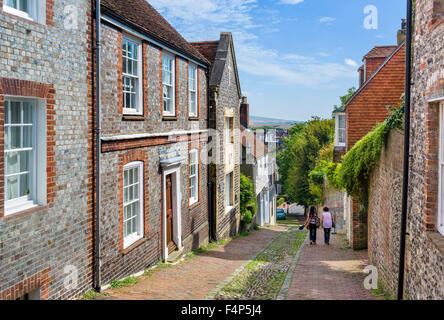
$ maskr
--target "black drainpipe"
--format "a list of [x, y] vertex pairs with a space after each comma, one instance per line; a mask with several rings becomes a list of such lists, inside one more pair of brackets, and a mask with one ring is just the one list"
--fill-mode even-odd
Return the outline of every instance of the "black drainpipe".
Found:
[[408, 198], [409, 174], [410, 148], [410, 117], [411, 95], [411, 68], [412, 46], [412, 0], [407, 0], [407, 23], [406, 46], [406, 59], [405, 82], [405, 104], [404, 109], [405, 113], [404, 134], [404, 163], [402, 199], [402, 209], [400, 239], [400, 254], [399, 265], [398, 288], [398, 300], [403, 300], [404, 286], [405, 260], [405, 245], [406, 241]]
[[96, 75], [95, 73], [96, 85], [96, 121], [94, 130], [96, 138], [95, 144], [96, 146], [96, 158], [95, 189], [95, 237], [94, 260], [94, 288], [99, 292], [101, 288], [100, 259], [100, 194], [101, 190], [100, 185], [100, 171], [101, 149], [101, 70], [101, 29], [100, 12], [101, 4], [100, 0], [96, 0], [95, 5], [96, 40], [95, 46], [96, 60]]
[[[209, 239], [210, 241], [214, 240], [213, 223], [213, 200], [214, 186], [211, 180], [210, 165], [207, 160], [207, 168], [208, 190], [208, 209], [209, 231]], [[209, 130], [211, 129], [210, 124], [211, 105], [210, 86], [210, 69], [206, 69], [207, 91], [207, 129]], [[207, 147], [210, 141], [210, 134], [207, 139]], [[209, 157], [208, 150], [207, 149], [207, 154]]]

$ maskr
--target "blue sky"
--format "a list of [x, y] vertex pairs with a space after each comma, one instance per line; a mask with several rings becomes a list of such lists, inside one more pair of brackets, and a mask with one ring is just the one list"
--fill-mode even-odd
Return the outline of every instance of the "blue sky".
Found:
[[[329, 117], [334, 105], [339, 103], [339, 96], [344, 94], [349, 87], [358, 85], [358, 68], [362, 62], [362, 58], [374, 45], [389, 45], [396, 44], [396, 34], [406, 13], [406, 1], [400, 0], [221, 0], [148, 0], [188, 41], [218, 40], [221, 31], [229, 31], [233, 33], [242, 91], [248, 98], [252, 115], [302, 121], [310, 119], [314, 115]], [[364, 8], [370, 5], [376, 6], [378, 19], [377, 29], [365, 29], [364, 20], [369, 14], [364, 14]]]

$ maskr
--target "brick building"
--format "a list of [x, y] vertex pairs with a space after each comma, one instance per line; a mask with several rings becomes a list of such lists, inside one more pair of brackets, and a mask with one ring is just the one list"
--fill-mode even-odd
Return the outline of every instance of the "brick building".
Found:
[[[334, 157], [337, 162], [343, 153], [347, 152], [361, 139], [379, 123], [383, 122], [389, 115], [388, 106], [398, 107], [402, 101], [402, 95], [404, 91], [405, 67], [405, 44], [402, 37], [398, 37], [398, 41], [403, 41], [396, 46], [376, 46], [363, 58], [364, 66], [359, 69], [361, 83], [359, 88], [344, 106], [344, 111], [336, 114], [336, 147], [334, 153]], [[367, 248], [368, 233], [367, 212], [364, 212], [358, 202], [351, 197], [344, 195], [344, 216], [348, 239], [353, 249], [362, 249]], [[345, 129], [345, 133], [339, 139], [338, 132]]]
[[240, 230], [240, 210], [239, 206], [240, 196], [240, 117], [240, 109], [242, 101], [242, 97], [234, 47], [232, 33], [223, 32], [218, 41], [211, 41], [191, 43], [198, 50], [211, 62], [210, 84], [210, 106], [209, 125], [211, 137], [210, 166], [209, 164], [210, 178], [213, 188], [212, 206], [211, 210], [213, 234], [216, 239], [221, 239], [236, 235]]
[[0, 299], [67, 299], [77, 296], [92, 286], [92, 214], [93, 206], [92, 137], [91, 80], [91, 0], [46, 0], [20, 1], [0, 0], [0, 32], [1, 36], [0, 53], [0, 147], [3, 154], [0, 161]]
[[412, 112], [411, 129], [411, 163], [410, 167], [408, 225], [405, 289], [406, 296], [411, 299], [444, 299], [444, 207], [442, 201], [443, 197], [444, 117], [444, 0], [416, 0], [414, 33], [413, 38]]
[[100, 244], [101, 252], [101, 285], [105, 286], [115, 279], [119, 279], [144, 270], [148, 266], [162, 259], [171, 260], [206, 243], [209, 237], [208, 208], [208, 177], [207, 166], [203, 164], [206, 157], [208, 115], [207, 89], [208, 61], [192, 46], [156, 11], [145, 0], [102, 0], [102, 46], [101, 83], [102, 95], [101, 204]]

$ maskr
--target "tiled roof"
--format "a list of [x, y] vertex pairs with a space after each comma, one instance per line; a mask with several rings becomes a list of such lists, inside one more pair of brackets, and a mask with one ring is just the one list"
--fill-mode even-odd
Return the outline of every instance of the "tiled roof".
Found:
[[240, 126], [242, 135], [241, 138], [242, 145], [246, 148], [248, 143], [250, 146], [254, 157], [257, 159], [261, 158], [263, 156], [268, 153], [268, 149], [265, 145], [252, 131], [248, 130], [243, 126], [242, 125]]
[[102, 7], [101, 12], [106, 13], [111, 12], [119, 17], [141, 29], [144, 33], [168, 47], [206, 64], [209, 64], [205, 57], [181, 36], [146, 0], [102, 0], [101, 3]]
[[204, 42], [191, 42], [190, 44], [196, 48], [212, 65], [214, 62], [216, 57], [216, 53], [219, 45], [219, 41], [206, 41]]
[[364, 56], [364, 60], [366, 58], [385, 58], [391, 55], [398, 47], [397, 45], [391, 45], [387, 46], [376, 46], [369, 52]]

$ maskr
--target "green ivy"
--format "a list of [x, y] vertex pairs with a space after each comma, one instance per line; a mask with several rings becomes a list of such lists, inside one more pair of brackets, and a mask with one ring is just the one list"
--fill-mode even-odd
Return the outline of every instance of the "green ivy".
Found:
[[404, 107], [402, 104], [400, 108], [389, 107], [391, 115], [382, 123], [376, 126], [377, 127], [360, 140], [354, 146], [344, 157], [341, 165], [330, 165], [327, 169], [327, 179], [334, 187], [345, 189], [348, 194], [357, 197], [357, 199], [366, 209], [368, 206], [368, 192], [371, 174], [379, 160], [382, 148], [386, 143], [388, 135], [392, 129], [403, 129]]

